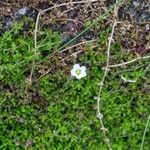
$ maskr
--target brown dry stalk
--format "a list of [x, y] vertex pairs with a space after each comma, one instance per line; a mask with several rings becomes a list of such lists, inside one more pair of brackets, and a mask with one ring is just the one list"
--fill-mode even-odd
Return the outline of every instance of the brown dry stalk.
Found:
[[34, 37], [35, 51], [36, 53], [37, 45], [37, 34], [39, 21], [41, 14], [53, 9], [54, 9], [64, 6], [70, 5], [81, 4], [86, 3], [90, 3], [98, 1], [99, 0], [85, 0], [85, 1], [71, 2], [59, 4], [55, 4], [55, 5], [49, 8], [42, 10], [39, 12], [36, 20], [35, 31]]
[[[81, 42], [76, 44], [64, 49], [57, 53], [62, 53], [75, 47], [89, 43], [95, 42], [97, 40], [95, 39], [87, 41], [83, 41]], [[49, 69], [43, 74], [38, 78], [41, 78], [46, 75], [50, 72], [51, 68]], [[77, 51], [77, 52], [70, 55], [71, 56], [72, 56], [81, 52], [83, 51]], [[55, 52], [53, 53], [52, 54], [50, 58], [52, 58], [54, 56]], [[65, 59], [60, 60], [62, 61]]]
[[102, 79], [99, 85], [100, 86], [99, 89], [97, 100], [97, 116], [100, 121], [100, 122], [102, 129], [103, 135], [106, 143], [109, 149], [109, 150], [113, 150], [112, 149], [109, 139], [106, 134], [106, 130], [104, 129], [106, 129], [103, 122], [103, 117], [101, 116], [103, 116], [101, 112], [100, 106], [101, 96], [102, 90], [104, 83], [106, 77], [109, 70], [109, 66], [110, 54], [110, 49], [113, 38], [115, 27], [117, 24], [117, 22], [115, 21], [112, 28], [111, 37], [110, 35], [107, 51], [107, 60], [104, 74]]
[[64, 52], [68, 50], [78, 46], [81, 45], [94, 42], [97, 40], [95, 39], [87, 41], [83, 41], [74, 45], [64, 49], [59, 52], [60, 53]]
[[147, 55], [149, 56], [139, 57], [130, 61], [124, 62], [119, 64], [109, 65], [108, 68], [111, 68], [124, 66], [135, 62], [139, 60], [145, 59], [149, 59], [150, 57], [150, 55]]
[[[39, 22], [41, 14], [53, 9], [54, 9], [64, 6], [71, 5], [71, 6], [76, 4], [89, 3], [95, 2], [98, 0], [84, 0], [86, 1], [71, 2], [59, 4], [55, 4], [55, 5], [49, 8], [39, 11], [39, 12], [37, 16], [35, 28], [34, 35], [34, 56], [38, 55], [37, 54], [37, 34]], [[35, 64], [35, 60], [33, 60], [32, 65], [31, 72], [28, 80], [30, 83], [31, 85], [32, 81], [32, 78]]]

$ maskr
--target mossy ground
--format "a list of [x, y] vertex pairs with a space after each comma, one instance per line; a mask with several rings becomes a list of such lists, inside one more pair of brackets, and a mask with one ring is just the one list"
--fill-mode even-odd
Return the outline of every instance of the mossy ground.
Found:
[[[54, 55], [51, 59], [45, 59], [46, 56], [56, 51], [61, 45], [61, 37], [59, 32], [55, 32], [45, 27], [39, 34], [38, 49], [36, 56], [34, 47], [33, 36], [30, 31], [26, 32], [25, 29], [26, 23], [23, 21], [18, 23], [9, 31], [4, 33], [0, 38], [0, 59], [1, 63], [0, 68], [0, 149], [5, 150], [18, 150], [22, 149], [45, 150], [108, 150], [107, 146], [104, 141], [100, 123], [96, 117], [97, 109], [97, 102], [95, 98], [98, 95], [99, 84], [102, 79], [107, 58], [106, 54], [108, 42], [108, 38], [111, 33], [111, 24], [103, 28], [104, 21], [100, 22], [102, 27], [101, 32], [97, 34], [96, 42], [89, 43], [76, 48], [75, 52], [71, 51]], [[104, 117], [103, 120], [105, 125], [108, 129], [107, 134], [114, 150], [135, 150], [140, 149], [142, 138], [149, 113], [150, 107], [150, 71], [148, 67], [149, 60], [141, 60], [129, 65], [110, 69], [103, 86], [100, 107]], [[121, 38], [124, 38], [124, 34], [115, 34], [114, 41], [111, 46], [111, 64], [117, 64], [122, 60], [127, 61], [137, 57], [133, 53], [122, 50], [122, 43]], [[82, 79], [78, 80], [70, 76], [70, 71], [74, 63], [78, 63], [87, 67], [87, 76]], [[146, 133], [143, 148], [146, 150], [150, 149], [149, 140], [150, 142], [150, 127]], [[32, 84], [29, 80], [33, 60], [35, 63], [32, 79]], [[136, 80], [136, 82], [125, 82], [122, 77], [132, 80]], [[73, 55], [77, 50], [83, 51], [77, 56]], [[146, 51], [146, 56], [150, 53]], [[33, 24], [31, 23], [31, 31]]]

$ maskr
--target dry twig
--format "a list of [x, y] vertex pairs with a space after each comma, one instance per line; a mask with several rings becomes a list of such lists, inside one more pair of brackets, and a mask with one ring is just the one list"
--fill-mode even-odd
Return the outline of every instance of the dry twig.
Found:
[[[86, 3], [90, 3], [98, 1], [96, 0], [84, 0], [86, 1], [82, 1], [72, 2], [64, 3], [57, 5], [59, 4], [56, 4], [53, 6], [49, 8], [39, 11], [38, 15], [37, 16], [35, 28], [34, 35], [34, 56], [38, 55], [37, 54], [37, 48], [38, 50], [37, 45], [37, 34], [39, 22], [41, 14], [53, 9], [55, 9], [63, 6], [72, 5]], [[32, 84], [32, 79], [35, 63], [35, 58], [32, 63], [32, 66], [30, 75], [28, 79], [28, 80], [30, 83], [26, 86], [26, 90], [27, 90], [29, 85]]]
[[118, 64], [113, 65], [109, 65], [108, 68], [111, 68], [124, 66], [130, 64], [139, 60], [145, 59], [149, 59], [150, 57], [150, 55], [142, 57], [139, 57], [130, 61], [125, 62]]
[[114, 34], [115, 27], [117, 24], [117, 22], [115, 21], [112, 28], [111, 37], [110, 35], [107, 51], [107, 60], [104, 74], [102, 80], [99, 85], [100, 85], [97, 99], [97, 116], [100, 121], [103, 133], [104, 138], [107, 145], [109, 149], [110, 150], [112, 150], [110, 142], [106, 134], [106, 130], [104, 129], [106, 129], [104, 125], [102, 116], [103, 116], [101, 112], [100, 105], [101, 98], [101, 94], [105, 79], [109, 70], [109, 66], [110, 54], [110, 49], [113, 38], [113, 34]]
[[[75, 47], [89, 43], [95, 42], [97, 40], [95, 39], [87, 41], [83, 41], [74, 45], [71, 46], [60, 51], [59, 53], [62, 53], [66, 51], [74, 48]], [[40, 78], [41, 78], [46, 75], [51, 71], [51, 68], [49, 68], [46, 72], [39, 77]], [[77, 51], [77, 52], [70, 55], [68, 56], [72, 56], [77, 54], [83, 51]], [[52, 58], [53, 55], [54, 57], [55, 52], [53, 53], [52, 54], [50, 58]], [[62, 62], [65, 58], [60, 61]]]

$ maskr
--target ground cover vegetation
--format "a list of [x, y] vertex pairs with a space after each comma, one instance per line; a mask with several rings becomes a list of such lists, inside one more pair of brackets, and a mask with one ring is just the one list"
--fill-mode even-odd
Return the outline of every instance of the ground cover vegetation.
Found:
[[[91, 1], [31, 1], [25, 0], [23, 1], [13, 2], [11, 6], [9, 1], [0, 2], [1, 7], [0, 22], [0, 122], [0, 150], [20, 150], [24, 149], [43, 150], [112, 150], [150, 150], [150, 143], [150, 66], [149, 62], [150, 58], [150, 19], [148, 11], [148, 1], [99, 1], [95, 0]], [[85, 68], [83, 77], [77, 80], [78, 75], [72, 76], [71, 71], [76, 63]]]

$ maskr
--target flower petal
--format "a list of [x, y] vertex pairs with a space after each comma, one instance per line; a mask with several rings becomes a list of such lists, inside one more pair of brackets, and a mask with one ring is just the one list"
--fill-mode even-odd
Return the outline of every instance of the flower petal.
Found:
[[76, 76], [76, 70], [73, 68], [71, 71], [71, 75], [74, 76]]
[[81, 75], [77, 75], [76, 73], [75, 77], [78, 79], [81, 79], [83, 77]]
[[78, 70], [76, 69], [80, 69], [80, 65], [78, 64], [74, 64], [73, 69]]
[[81, 72], [80, 76], [83, 77], [85, 77], [87, 75], [86, 71], [81, 71]]
[[80, 67], [81, 71], [86, 71], [86, 67], [84, 66], [82, 66]]

